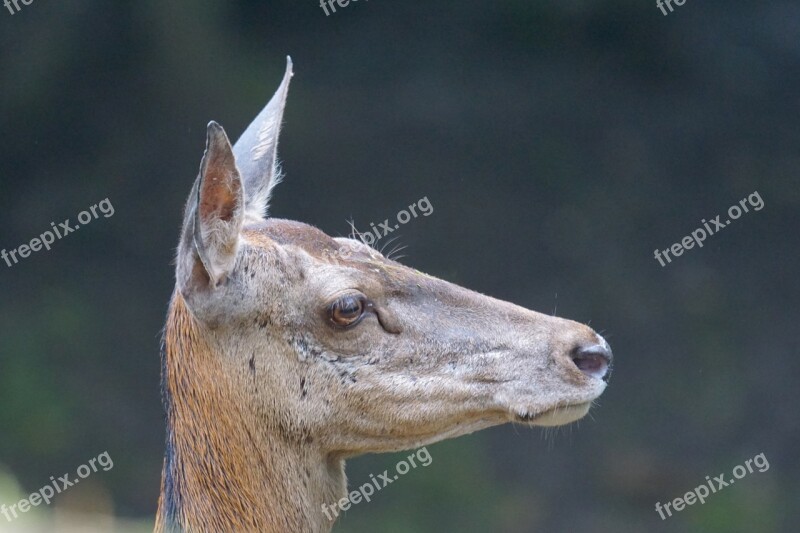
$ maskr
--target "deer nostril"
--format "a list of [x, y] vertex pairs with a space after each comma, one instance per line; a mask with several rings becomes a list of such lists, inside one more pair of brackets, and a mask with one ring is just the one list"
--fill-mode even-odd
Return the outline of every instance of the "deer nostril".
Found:
[[572, 359], [573, 362], [579, 370], [589, 377], [602, 379], [608, 381], [611, 371], [613, 357], [610, 348], [600, 345], [591, 345], [577, 348], [573, 354]]

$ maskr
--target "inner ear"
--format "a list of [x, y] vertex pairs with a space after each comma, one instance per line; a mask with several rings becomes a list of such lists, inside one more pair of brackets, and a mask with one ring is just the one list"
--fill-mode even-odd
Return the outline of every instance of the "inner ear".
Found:
[[201, 165], [197, 195], [193, 237], [195, 248], [198, 258], [208, 275], [208, 279], [212, 287], [218, 286], [233, 269], [238, 249], [239, 234], [242, 226], [244, 203], [244, 192], [230, 142], [221, 126], [212, 121], [208, 127], [207, 147]]
[[241, 182], [233, 154], [224, 131], [215, 122], [209, 125], [208, 148], [201, 167], [202, 180], [198, 200], [198, 214], [203, 224], [212, 224], [217, 221], [224, 222], [231, 222], [240, 206], [242, 195], [242, 190]]

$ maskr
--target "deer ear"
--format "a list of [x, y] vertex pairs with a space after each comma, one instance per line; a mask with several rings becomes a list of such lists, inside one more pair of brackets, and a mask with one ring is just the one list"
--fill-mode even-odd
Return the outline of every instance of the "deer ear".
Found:
[[220, 125], [212, 121], [207, 128], [207, 143], [199, 174], [188, 200], [181, 243], [179, 250], [178, 281], [182, 288], [199, 285], [215, 287], [224, 281], [235, 265], [244, 212], [244, 191], [231, 146], [227, 136]]
[[281, 176], [277, 162], [277, 149], [280, 129], [286, 102], [290, 80], [293, 74], [291, 57], [287, 57], [286, 70], [281, 84], [266, 106], [251, 123], [234, 145], [234, 152], [238, 167], [241, 171], [246, 193], [246, 212], [248, 217], [258, 220], [265, 218], [272, 189], [280, 182]]

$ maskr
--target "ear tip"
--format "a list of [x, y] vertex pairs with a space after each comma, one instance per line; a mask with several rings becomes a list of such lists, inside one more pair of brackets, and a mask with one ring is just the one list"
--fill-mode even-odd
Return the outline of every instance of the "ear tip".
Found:
[[217, 122], [212, 120], [208, 123], [207, 128], [207, 137], [209, 141], [221, 141], [227, 139], [227, 136], [223, 127]]
[[293, 62], [291, 58], [291, 56], [287, 55], [286, 58], [286, 71], [285, 76], [290, 77], [294, 76], [293, 69]]

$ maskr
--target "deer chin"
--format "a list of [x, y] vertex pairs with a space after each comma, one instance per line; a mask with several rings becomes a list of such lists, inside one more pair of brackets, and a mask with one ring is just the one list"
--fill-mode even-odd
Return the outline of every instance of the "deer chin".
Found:
[[537, 414], [533, 414], [517, 415], [517, 421], [523, 422], [529, 425], [534, 426], [548, 427], [564, 425], [574, 422], [584, 417], [588, 412], [593, 402], [588, 402], [556, 407]]

